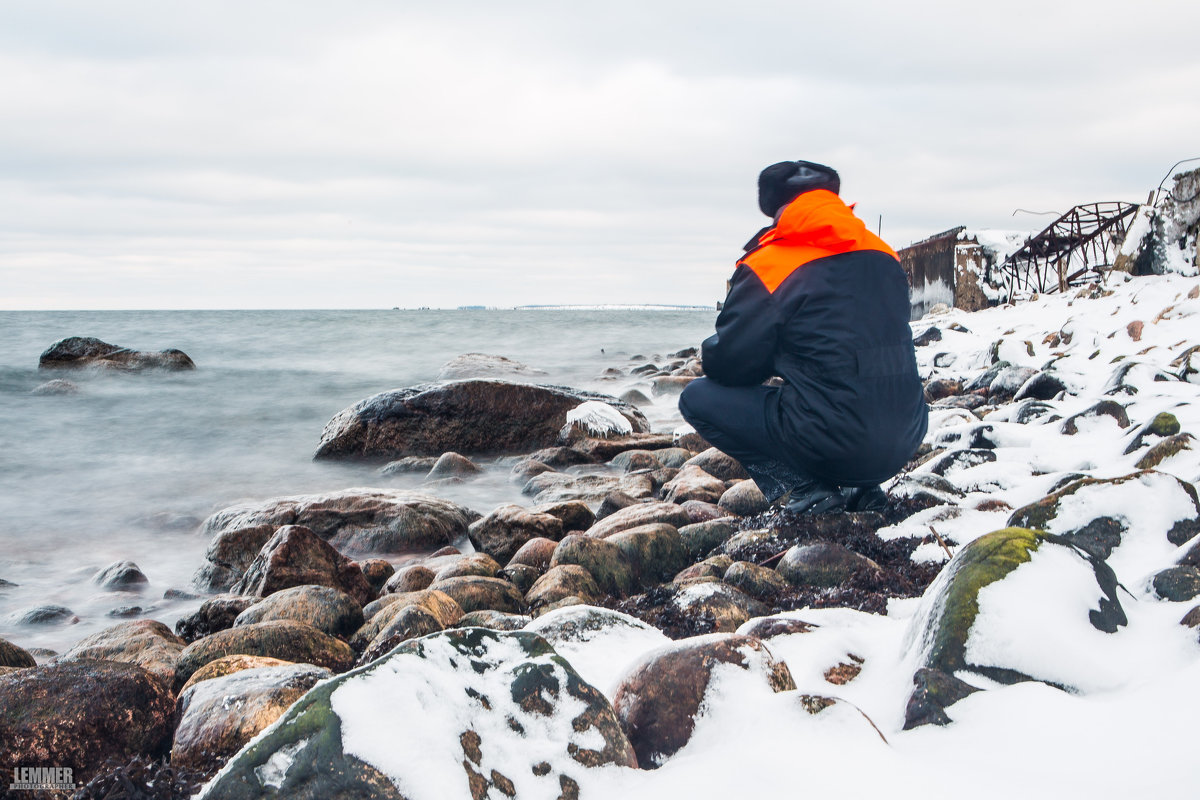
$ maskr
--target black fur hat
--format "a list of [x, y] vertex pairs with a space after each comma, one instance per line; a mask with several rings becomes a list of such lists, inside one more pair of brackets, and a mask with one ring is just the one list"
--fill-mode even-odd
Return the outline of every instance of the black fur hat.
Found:
[[840, 179], [838, 173], [828, 166], [806, 161], [785, 161], [768, 166], [758, 175], [759, 207], [768, 217], [774, 217], [780, 209], [805, 192], [823, 188], [836, 194], [840, 191]]

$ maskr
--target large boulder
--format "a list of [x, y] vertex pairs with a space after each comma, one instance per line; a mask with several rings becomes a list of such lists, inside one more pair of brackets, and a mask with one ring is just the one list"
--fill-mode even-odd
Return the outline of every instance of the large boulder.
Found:
[[[960, 549], [926, 591], [910, 629], [909, 638], [919, 665], [949, 675], [972, 672], [1005, 684], [1034, 679], [1063, 687], [1088, 689], [1105, 671], [1081, 667], [1111, 661], [1112, 634], [1128, 622], [1117, 598], [1117, 577], [1104, 561], [1090, 555], [1062, 537], [1023, 528], [1006, 528], [980, 537]], [[1069, 643], [1071, 658], [1061, 658], [1060, 649]]]
[[332, 587], [349, 595], [361, 606], [371, 601], [375, 595], [357, 563], [342, 555], [308, 528], [295, 525], [288, 525], [278, 529], [274, 536], [265, 544], [240, 580], [232, 588], [232, 593], [266, 597], [277, 591], [297, 586], [316, 585]]
[[534, 538], [544, 538], [557, 541], [563, 537], [564, 527], [561, 519], [546, 513], [539, 513], [514, 504], [505, 504], [495, 509], [485, 517], [471, 524], [468, 533], [473, 546], [479, 551], [490, 555], [502, 564], [507, 564], [514, 554], [525, 544]]
[[235, 654], [265, 656], [293, 662], [311, 664], [340, 672], [350, 668], [354, 662], [354, 653], [348, 645], [323, 633], [312, 626], [285, 620], [276, 620], [240, 626], [216, 633], [194, 642], [182, 651], [176, 666], [175, 688], [181, 688], [198, 668], [216, 659]]
[[642, 586], [648, 586], [667, 581], [689, 563], [688, 555], [677, 529], [665, 523], [655, 523], [630, 529], [612, 535], [601, 541], [616, 545], [633, 569], [635, 577]]
[[315, 456], [319, 459], [354, 459], [387, 460], [409, 455], [438, 455], [449, 450], [468, 454], [526, 452], [556, 444], [569, 412], [586, 401], [599, 401], [615, 407], [637, 433], [649, 431], [648, 421], [636, 408], [613, 397], [558, 386], [526, 385], [501, 381], [469, 380], [441, 385], [429, 384], [379, 393], [344, 410], [327, 423]]
[[180, 719], [171, 751], [172, 766], [204, 770], [213, 770], [239, 751], [248, 741], [275, 721], [298, 699], [321, 680], [332, 675], [329, 670], [309, 665], [292, 664], [242, 670], [194, 684], [181, 693], [178, 702]]
[[734, 634], [714, 634], [685, 640], [651, 652], [628, 672], [615, 693], [614, 706], [642, 767], [653, 768], [660, 766], [688, 742], [715, 674], [763, 683], [775, 692], [794, 690], [796, 686], [785, 663], [776, 660], [762, 642], [755, 638]]
[[241, 751], [200, 795], [200, 799], [245, 800], [252, 798], [380, 798], [384, 800], [436, 797], [577, 797], [587, 769], [611, 765], [636, 767], [633, 751], [604, 695], [588, 683], [539, 636], [524, 631], [504, 632], [469, 627], [435, 634], [404, 643], [378, 661], [317, 686], [292, 706], [274, 726]]
[[670, 640], [659, 630], [636, 618], [610, 609], [582, 604], [561, 607], [543, 614], [526, 625], [525, 629], [543, 637], [589, 682], [601, 689], [607, 697], [612, 697], [629, 664], [642, 654], [669, 644]]
[[131, 663], [142, 667], [169, 687], [174, 683], [176, 662], [186, 643], [161, 622], [150, 620], [136, 620], [119, 624], [82, 639], [60, 657], [60, 661], [96, 660]]
[[204, 522], [201, 533], [211, 537], [206, 566], [197, 574], [196, 584], [207, 590], [224, 590], [237, 581], [263, 545], [279, 527], [292, 524], [307, 527], [342, 551], [349, 553], [401, 553], [436, 550], [465, 535], [468, 527], [478, 516], [466, 508], [421, 492], [357, 488], [319, 495], [288, 496], [254, 504], [237, 505], [219, 511]]
[[0, 667], [13, 668], [28, 668], [36, 666], [36, 660], [25, 650], [0, 637]]
[[335, 588], [319, 585], [300, 585], [272, 593], [260, 602], [250, 606], [238, 615], [234, 622], [234, 627], [275, 620], [288, 620], [308, 624], [331, 636], [350, 637], [364, 622], [361, 604], [351, 596]]
[[512, 583], [504, 579], [475, 576], [461, 576], [433, 582], [430, 588], [453, 598], [465, 613], [478, 610], [495, 610], [510, 613], [522, 613], [524, 609], [523, 595]]
[[148, 369], [177, 370], [194, 370], [196, 364], [181, 350], [171, 349], [156, 352], [136, 351], [107, 343], [93, 337], [69, 337], [55, 343], [42, 353], [39, 359], [39, 369], [70, 369], [92, 367], [130, 371], [138, 371]]
[[1084, 479], [1070, 483], [1040, 500], [1014, 511], [1007, 522], [1010, 526], [1037, 529], [1061, 536], [1099, 558], [1105, 559], [1123, 581], [1135, 581], [1150, 571], [1170, 562], [1174, 550], [1200, 532], [1200, 499], [1192, 485], [1166, 473], [1145, 471], [1113, 479]]
[[59, 766], [73, 769], [75, 780], [87, 781], [111, 758], [124, 765], [136, 755], [158, 758], [169, 750], [175, 715], [175, 702], [168, 687], [141, 667], [131, 664], [103, 661], [79, 660], [0, 674], [0, 763], [10, 766]]
[[590, 574], [599, 589], [606, 594], [620, 598], [628, 596], [634, 592], [637, 578], [634, 568], [628, 557], [616, 543], [581, 535], [568, 535], [558, 545], [550, 558], [550, 569], [566, 565], [574, 565], [582, 568]]

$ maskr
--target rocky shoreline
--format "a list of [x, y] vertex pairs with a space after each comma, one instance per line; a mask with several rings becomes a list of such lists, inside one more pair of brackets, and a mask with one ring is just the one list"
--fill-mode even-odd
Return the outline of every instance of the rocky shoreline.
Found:
[[[147, 618], [120, 622], [44, 664], [13, 643], [0, 640], [0, 763], [70, 766], [81, 785], [75, 797], [104, 797], [123, 781], [138, 788], [127, 797], [189, 797], [210, 779], [202, 797], [429, 797], [431, 770], [465, 797], [585, 797], [592, 770], [660, 767], [688, 744], [715, 682], [732, 670], [764, 692], [795, 695], [804, 714], [818, 716], [844, 703], [836, 694], [864, 670], [864, 658], [847, 651], [820, 673], [826, 692], [805, 691], [775, 650], [814, 631], [804, 610], [838, 608], [879, 616], [904, 606], [911, 613], [906, 704], [893, 731], [952, 722], [955, 704], [979, 692], [1032, 681], [1084, 694], [1103, 681], [1023, 646], [1009, 628], [1031, 624], [1104, 654], [1125, 631], [1146, 624], [1131, 595], [1173, 612], [1179, 629], [1200, 628], [1200, 474], [1191, 431], [1200, 425], [1196, 391], [1200, 352], [1188, 319], [1200, 312], [1197, 281], [1156, 279], [1146, 286], [1093, 287], [1042, 304], [1045, 314], [986, 335], [990, 317], [942, 311], [913, 324], [932, 419], [926, 443], [888, 490], [885, 512], [800, 517], [772, 509], [737, 463], [685, 429], [652, 432], [632, 387], [620, 398], [504, 379], [535, 374], [526, 366], [482, 355], [453, 362], [453, 382], [397, 389], [368, 398], [335, 416], [322, 433], [315, 457], [378, 462], [381, 476], [425, 474], [421, 491], [369, 488], [275, 498], [219, 511], [201, 525], [210, 546], [193, 582], [204, 603], [172, 629]], [[671, 395], [704, 372], [694, 349], [611, 367], [613, 382], [647, 382], [657, 395]], [[438, 490], [500, 467], [508, 469], [516, 502], [475, 510], [438, 497]], [[96, 580], [111, 589], [145, 581], [135, 563], [108, 567]], [[434, 767], [377, 746], [387, 738], [429, 748]], [[1137, 325], [1106, 322], [1152, 296], [1157, 305]], [[612, 646], [626, 662], [599, 668], [587, 651]], [[1034, 337], [1052, 311], [1067, 320]]]

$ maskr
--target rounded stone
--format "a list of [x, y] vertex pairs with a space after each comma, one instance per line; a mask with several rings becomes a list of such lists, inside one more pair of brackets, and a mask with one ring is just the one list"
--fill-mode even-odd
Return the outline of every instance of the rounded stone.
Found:
[[848, 580], [861, 570], [880, 570], [878, 563], [839, 544], [826, 542], [815, 542], [810, 544], [794, 546], [786, 552], [777, 567], [778, 573], [795, 587], [834, 587]]
[[330, 587], [315, 585], [293, 587], [277, 592], [244, 610], [234, 621], [234, 627], [275, 620], [287, 620], [307, 624], [333, 637], [346, 637], [354, 633], [364, 622], [362, 607], [356, 600], [345, 593]]

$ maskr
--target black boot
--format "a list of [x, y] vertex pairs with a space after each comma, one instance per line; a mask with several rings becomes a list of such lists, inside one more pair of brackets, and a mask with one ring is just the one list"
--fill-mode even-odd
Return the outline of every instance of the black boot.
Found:
[[846, 509], [846, 499], [839, 488], [810, 480], [796, 486], [783, 498], [786, 502], [786, 510], [795, 514], [820, 514], [837, 513]]
[[846, 510], [852, 512], [877, 512], [881, 513], [886, 510], [888, 498], [879, 486], [860, 488], [844, 487], [841, 491], [845, 501]]

